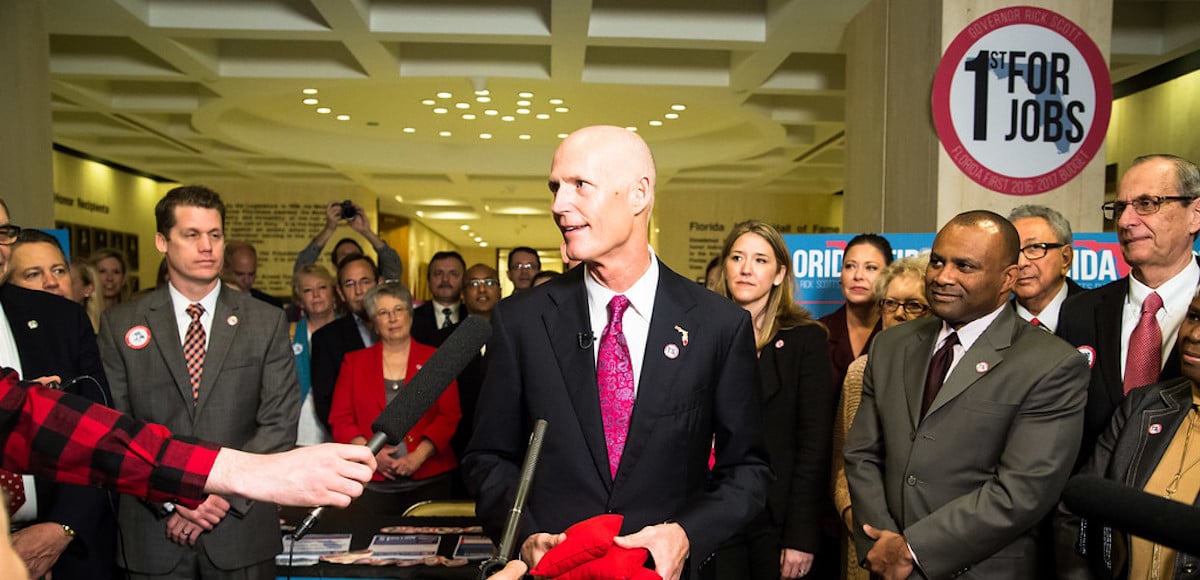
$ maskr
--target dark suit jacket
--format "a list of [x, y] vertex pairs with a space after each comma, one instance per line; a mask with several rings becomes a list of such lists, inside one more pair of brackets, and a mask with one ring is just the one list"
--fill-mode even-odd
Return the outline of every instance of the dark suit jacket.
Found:
[[[1099, 436], [1107, 426], [1114, 412], [1124, 398], [1123, 378], [1121, 370], [1122, 311], [1129, 287], [1129, 281], [1126, 277], [1068, 299], [1062, 309], [1057, 335], [1077, 347], [1087, 346], [1095, 351], [1094, 363], [1092, 364], [1082, 444], [1083, 452], [1075, 465], [1078, 469], [1087, 458], [1087, 453], [1094, 447]], [[1159, 376], [1160, 381], [1181, 376], [1178, 349], [1172, 349]]]
[[830, 497], [829, 486], [833, 423], [838, 393], [832, 382], [824, 328], [814, 324], [781, 331], [762, 349], [759, 360], [762, 379], [766, 445], [775, 477], [769, 489], [767, 507], [772, 521], [781, 531], [782, 546], [812, 553], [818, 552], [821, 537], [820, 522]]
[[[493, 315], [493, 335], [488, 344], [488, 368], [476, 418], [475, 433], [463, 462], [468, 483], [477, 493], [477, 511], [489, 535], [499, 537], [512, 504], [521, 463], [534, 422], [541, 417], [548, 421], [548, 432], [520, 526], [518, 544], [534, 532], [558, 533], [578, 521], [603, 513], [624, 514], [623, 534], [669, 520], [677, 521], [689, 536], [693, 572], [713, 550], [763, 509], [770, 474], [761, 436], [760, 388], [750, 321], [747, 312], [661, 265], [646, 351], [626, 445], [615, 480], [610, 476], [592, 348], [580, 349], [578, 335], [591, 330], [582, 267], [500, 304]], [[710, 477], [707, 465], [714, 433], [716, 437], [716, 465]], [[689, 332], [686, 346], [677, 327]]]
[[[1192, 388], [1189, 380], [1180, 377], [1133, 390], [1124, 400], [1102, 434], [1082, 473], [1104, 477], [1138, 490], [1145, 487], [1178, 430], [1182, 428], [1192, 406]], [[1111, 578], [1124, 579], [1129, 577], [1130, 537], [1121, 531], [1093, 521], [1080, 535], [1080, 519], [1060, 505], [1056, 519], [1059, 571], [1059, 578]], [[1195, 578], [1200, 562], [1200, 556], [1180, 552], [1176, 558], [1174, 579]], [[1112, 569], [1106, 566], [1104, 554], [1111, 554]], [[1086, 546], [1087, 556], [1080, 556], [1080, 541]], [[1111, 532], [1111, 540], [1106, 542], [1106, 531]], [[1200, 497], [1192, 504], [1200, 508]], [[1151, 430], [1157, 424], [1161, 429]]]
[[[269, 454], [293, 448], [295, 444], [300, 402], [299, 390], [284, 312], [241, 292], [224, 289], [219, 293], [211, 327], [197, 404], [193, 399], [178, 327], [167, 287], [162, 287], [134, 301], [107, 310], [101, 320], [100, 347], [117, 409], [139, 419], [163, 424], [177, 435], [195, 437], [240, 450]], [[219, 569], [232, 570], [269, 560], [282, 549], [275, 505], [229, 496], [230, 512], [213, 530], [203, 534], [194, 548], [177, 545], [166, 538], [165, 520], [154, 505], [137, 501], [123, 501], [119, 518], [123, 536], [117, 561], [135, 573], [162, 574], [174, 569], [186, 550], [196, 549]], [[149, 338], [141, 347], [129, 331], [138, 327], [148, 328]]]
[[[338, 379], [330, 421], [332, 425], [334, 442], [347, 443], [359, 436], [369, 440], [374, 434], [372, 425], [387, 405], [383, 364], [383, 343], [377, 343], [371, 347], [347, 353]], [[408, 452], [414, 451], [423, 439], [429, 439], [437, 450], [412, 475], [412, 479], [421, 480], [446, 472], [457, 467], [456, 455], [449, 444], [461, 417], [457, 385], [453, 381], [405, 435], [403, 442]], [[409, 381], [435, 352], [434, 348], [412, 340], [405, 375]], [[374, 476], [374, 481], [384, 481], [378, 471]]]
[[[1067, 300], [1076, 295], [1088, 291], [1076, 283], [1069, 277], [1064, 280], [1067, 287]], [[1014, 305], [1018, 303], [1015, 296], [1009, 301]], [[1063, 314], [1063, 309], [1060, 307], [1059, 313], [1060, 321]], [[1064, 305], [1065, 307], [1065, 300]]]
[[[111, 396], [100, 358], [95, 335], [85, 312], [79, 305], [59, 296], [5, 284], [0, 287], [0, 298], [19, 353], [23, 377], [31, 380], [42, 376], [59, 375], [65, 383], [83, 375], [94, 377], [99, 385], [84, 380], [69, 390], [100, 404], [111, 405]], [[38, 522], [54, 522], [71, 526], [78, 533], [52, 569], [54, 577], [65, 580], [88, 578], [108, 578], [111, 566], [115, 525], [113, 507], [116, 497], [101, 489], [55, 483], [47, 478], [35, 478], [38, 501]]]
[[[844, 383], [846, 371], [852, 361], [863, 353], [853, 353], [847, 325], [847, 308], [844, 303], [840, 308], [818, 320], [825, 325], [828, 331], [828, 354], [831, 361], [832, 380], [834, 385], [840, 385]], [[867, 352], [876, 335], [882, 330], [882, 321], [878, 321], [862, 352]]]
[[283, 302], [279, 299], [271, 295], [265, 293], [252, 287], [249, 292], [254, 298], [279, 308], [283, 308], [284, 306]]
[[874, 544], [861, 530], [862, 524], [903, 534], [922, 565], [914, 576], [932, 578], [1033, 579], [1037, 564], [1036, 524], [1054, 508], [1069, 476], [1078, 450], [1087, 385], [1087, 362], [1066, 343], [1020, 319], [1007, 304], [949, 374], [924, 419], [919, 418], [925, 378], [942, 320], [935, 317], [908, 322], [879, 334], [871, 348], [865, 372], [861, 404], [847, 438], [844, 456], [855, 521], [855, 540], [862, 559]]
[[[435, 305], [433, 301], [429, 301], [414, 309], [411, 333], [413, 338], [422, 343], [436, 347], [441, 345], [458, 324], [454, 324], [450, 329], [440, 329], [438, 322], [440, 318], [439, 313], [434, 312]], [[467, 317], [468, 312], [464, 304], [460, 302], [457, 309], [457, 318], [459, 323]]]
[[311, 364], [310, 368], [311, 386], [317, 418], [328, 428], [330, 411], [335, 387], [344, 356], [348, 352], [361, 349], [365, 347], [352, 313], [343, 316], [326, 325], [313, 334], [310, 348]]

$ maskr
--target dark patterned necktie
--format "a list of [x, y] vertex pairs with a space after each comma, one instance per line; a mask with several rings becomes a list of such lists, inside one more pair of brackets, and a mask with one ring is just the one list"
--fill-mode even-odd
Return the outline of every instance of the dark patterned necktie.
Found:
[[2, 490], [7, 501], [7, 510], [10, 517], [17, 512], [26, 501], [25, 490], [23, 480], [21, 475], [5, 470], [0, 470], [0, 490]]
[[187, 306], [186, 312], [192, 319], [185, 336], [184, 351], [193, 397], [193, 404], [197, 404], [205, 354], [206, 333], [200, 319], [205, 309], [198, 302]]
[[443, 322], [441, 326], [442, 329], [447, 329], [452, 327], [452, 323], [451, 316], [453, 311], [449, 308], [443, 308], [441, 312], [442, 312], [443, 316]]
[[947, 336], [942, 345], [932, 357], [926, 380], [921, 410], [921, 417], [924, 418], [943, 384], [953, 360], [953, 347], [960, 343], [956, 332], [952, 332]]
[[597, 374], [600, 402], [611, 477], [615, 477], [626, 441], [634, 400], [634, 383], [631, 356], [623, 330], [622, 316], [631, 303], [624, 295], [615, 295], [607, 306], [609, 321], [603, 332], [599, 346], [597, 361]]

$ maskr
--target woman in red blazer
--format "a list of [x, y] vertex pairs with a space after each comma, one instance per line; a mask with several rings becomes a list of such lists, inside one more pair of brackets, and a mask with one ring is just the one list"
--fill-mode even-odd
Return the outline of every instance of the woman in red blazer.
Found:
[[[364, 311], [372, 321], [381, 339], [374, 346], [346, 353], [334, 390], [330, 419], [334, 441], [363, 445], [373, 434], [371, 425], [388, 403], [436, 350], [416, 341], [410, 335], [413, 308], [410, 292], [400, 283], [386, 283], [373, 288], [364, 296]], [[377, 455], [378, 467], [373, 480], [364, 493], [363, 500], [384, 513], [400, 513], [411, 504], [421, 500], [449, 498], [450, 492], [448, 472], [458, 465], [449, 443], [461, 417], [457, 385], [453, 382], [406, 435], [402, 446], [385, 446]]]

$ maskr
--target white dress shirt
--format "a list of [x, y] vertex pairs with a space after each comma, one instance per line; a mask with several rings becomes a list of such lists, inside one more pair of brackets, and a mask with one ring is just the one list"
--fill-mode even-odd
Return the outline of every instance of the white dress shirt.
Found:
[[1200, 269], [1195, 260], [1189, 260], [1188, 267], [1158, 287], [1153, 289], [1143, 284], [1133, 276], [1129, 275], [1129, 288], [1122, 312], [1121, 337], [1121, 374], [1123, 378], [1128, 355], [1128, 344], [1133, 331], [1140, 319], [1142, 303], [1151, 292], [1157, 292], [1162, 299], [1163, 306], [1156, 315], [1162, 334], [1162, 351], [1160, 363], [1165, 364], [1175, 344], [1178, 332], [1187, 313], [1188, 308], [1200, 282]]
[[[644, 359], [650, 323], [659, 277], [659, 266], [654, 251], [650, 250], [650, 266], [629, 289], [622, 293], [630, 302], [630, 306], [626, 310], [622, 319], [623, 330], [630, 353], [632, 367], [634, 375], [634, 386], [635, 398], [639, 388], [641, 367]], [[585, 270], [584, 275], [593, 340], [593, 357], [595, 361], [598, 357], [598, 351], [603, 332], [608, 323], [607, 305], [617, 293], [601, 285]]]

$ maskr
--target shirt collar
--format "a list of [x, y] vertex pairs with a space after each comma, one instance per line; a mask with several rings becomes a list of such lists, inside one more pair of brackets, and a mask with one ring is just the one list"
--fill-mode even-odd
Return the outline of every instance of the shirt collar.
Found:
[[974, 343], [1009, 304], [1006, 300], [1001, 306], [990, 313], [966, 324], [956, 331], [949, 326], [944, 320], [941, 326], [941, 330], [938, 335], [936, 346], [940, 346], [944, 339], [952, 332], [957, 332], [960, 343], [964, 351], [969, 350]]
[[[186, 310], [189, 305], [194, 303], [183, 295], [168, 281], [168, 289], [173, 305], [173, 309], [178, 316], [187, 316]], [[203, 307], [206, 314], [210, 314], [214, 313], [220, 290], [223, 284], [218, 282], [211, 291], [198, 302]]]
[[[659, 275], [659, 264], [652, 248], [650, 248], [650, 263], [648, 268], [629, 289], [622, 293], [630, 302], [630, 307], [640, 318], [650, 321]], [[584, 264], [584, 278], [589, 304], [606, 308], [608, 304], [617, 293], [603, 286], [588, 273], [586, 264]]]
[[1131, 275], [1127, 276], [1130, 284], [1127, 300], [1132, 304], [1140, 305], [1151, 292], [1158, 293], [1163, 302], [1163, 308], [1168, 315], [1172, 314], [1172, 306], [1182, 304], [1186, 308], [1196, 291], [1196, 282], [1200, 277], [1200, 267], [1194, 259], [1189, 261], [1188, 266], [1183, 270], [1156, 288], [1151, 288], [1141, 282]]

